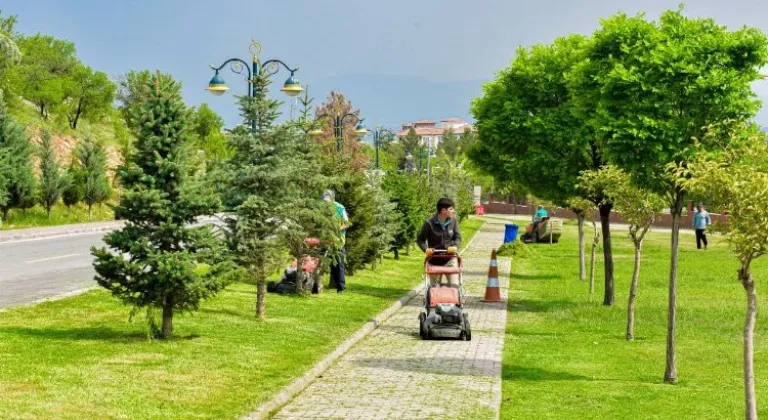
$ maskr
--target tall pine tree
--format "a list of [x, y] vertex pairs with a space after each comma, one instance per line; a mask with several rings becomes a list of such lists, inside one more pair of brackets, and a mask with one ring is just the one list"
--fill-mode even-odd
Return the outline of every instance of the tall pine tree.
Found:
[[4, 155], [4, 163], [0, 168], [5, 179], [4, 186], [0, 186], [0, 208], [3, 220], [8, 220], [9, 211], [13, 208], [29, 208], [35, 205], [35, 180], [31, 162], [32, 148], [30, 141], [22, 126], [15, 122], [12, 117], [8, 114], [3, 101], [2, 95], [0, 95], [0, 150], [0, 154]]
[[266, 278], [284, 263], [285, 244], [281, 235], [294, 199], [300, 195], [294, 165], [299, 137], [295, 126], [290, 124], [276, 125], [275, 121], [279, 116], [279, 101], [267, 97], [269, 81], [266, 77], [257, 77], [254, 86], [256, 97], [238, 97], [242, 116], [248, 124], [235, 128], [230, 144], [234, 152], [226, 167], [226, 189], [223, 193], [225, 205], [234, 216], [224, 220], [229, 228], [230, 246], [236, 256], [237, 263], [246, 270], [257, 286], [256, 316], [264, 319], [266, 308]]
[[58, 157], [54, 146], [52, 137], [48, 131], [43, 131], [41, 137], [41, 143], [39, 149], [40, 169], [40, 182], [39, 186], [40, 202], [46, 210], [47, 217], [50, 218], [52, 207], [57, 203], [63, 192], [69, 188], [72, 182], [67, 173], [61, 171], [58, 161]]
[[[105, 242], [110, 248], [93, 249], [98, 283], [124, 302], [134, 307], [133, 314], [141, 308], [146, 308], [153, 332], [163, 338], [170, 338], [173, 332], [173, 314], [177, 311], [197, 309], [202, 300], [215, 294], [225, 286], [230, 271], [225, 247], [215, 236], [210, 225], [190, 227], [198, 216], [214, 214], [219, 208], [218, 196], [191, 175], [195, 170], [189, 166], [186, 154], [190, 139], [187, 133], [187, 112], [174, 82], [162, 80], [159, 75], [151, 79], [147, 101], [136, 113], [137, 128], [135, 145], [124, 166], [119, 169], [119, 177], [124, 190], [115, 215], [126, 221], [124, 228], [106, 235]], [[162, 308], [162, 329], [158, 331], [151, 315], [154, 308]]]
[[[297, 131], [305, 134], [293, 138], [294, 152], [286, 156], [291, 167], [297, 194], [293, 195], [285, 202], [284, 215], [286, 225], [281, 234], [292, 256], [300, 262], [304, 256], [310, 256], [321, 260], [321, 267], [326, 267], [330, 264], [331, 260], [344, 257], [339, 253], [341, 245], [340, 233], [333, 205], [320, 199], [322, 191], [327, 189], [331, 180], [322, 173], [323, 160], [322, 145], [312, 139], [306, 134], [315, 123], [310, 121], [313, 98], [309, 98], [308, 86], [300, 100], [302, 107], [302, 116], [296, 124]], [[310, 237], [319, 239], [323, 246], [311, 246], [304, 240]], [[298, 279], [304, 278], [302, 264], [297, 264]], [[310, 292], [302, 288], [306, 285], [299, 280], [297, 289], [301, 292]], [[323, 288], [318, 284], [318, 292]]]
[[84, 172], [78, 163], [77, 157], [73, 155], [69, 166], [67, 170], [67, 175], [71, 181], [66, 189], [62, 192], [62, 201], [67, 206], [69, 215], [71, 215], [71, 207], [81, 202], [83, 199], [85, 179]]
[[75, 149], [74, 154], [78, 162], [82, 192], [82, 201], [88, 206], [88, 216], [90, 221], [92, 217], [92, 209], [95, 204], [99, 204], [107, 200], [109, 196], [109, 182], [107, 178], [107, 157], [105, 148], [102, 142], [95, 140], [88, 135], [84, 140], [81, 141]]

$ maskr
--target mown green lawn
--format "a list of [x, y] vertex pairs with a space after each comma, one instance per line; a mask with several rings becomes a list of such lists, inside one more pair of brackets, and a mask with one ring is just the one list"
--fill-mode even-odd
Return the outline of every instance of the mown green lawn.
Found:
[[92, 220], [88, 218], [87, 206], [83, 204], [74, 205], [70, 210], [60, 202], [52, 208], [51, 216], [49, 217], [43, 207], [39, 206], [24, 210], [14, 209], [10, 211], [8, 220], [3, 220], [0, 226], [0, 230], [17, 229], [24, 228], [54, 226], [102, 221], [110, 221], [115, 220], [113, 210], [106, 204], [94, 206], [92, 210]]
[[[139, 316], [130, 324], [127, 319], [129, 310], [104, 291], [94, 291], [80, 296], [0, 313], [0, 419], [236, 419], [252, 411], [309, 369], [369, 320], [419, 283], [423, 262], [420, 250], [397, 261], [389, 258], [375, 271], [360, 271], [348, 278], [348, 291], [341, 295], [329, 290], [323, 294], [308, 297], [268, 295], [267, 321], [254, 319], [255, 286], [237, 283], [204, 304], [199, 312], [175, 317], [175, 340], [148, 342], [143, 317]], [[483, 222], [471, 218], [462, 224], [467, 243]]]
[[[613, 239], [616, 274], [616, 304], [612, 307], [602, 306], [602, 258], [598, 262], [595, 297], [590, 300], [587, 283], [578, 279], [578, 248], [575, 226], [568, 226], [559, 245], [533, 245], [539, 254], [528, 260], [513, 260], [503, 371], [502, 419], [700, 419], [743, 418], [742, 333], [746, 305], [744, 291], [735, 278], [737, 264], [724, 241], [711, 237], [709, 250], [696, 251], [693, 234], [681, 234], [680, 266], [678, 284], [677, 364], [679, 383], [671, 386], [664, 383], [669, 257], [669, 233], [651, 233], [645, 245], [638, 292], [634, 343], [625, 341], [627, 300], [634, 254], [625, 230], [615, 230]], [[768, 415], [768, 400], [762, 399], [768, 386], [768, 349], [764, 335], [767, 319], [762, 312], [758, 317], [755, 345], [756, 383], [760, 415]], [[768, 277], [768, 264], [762, 259], [753, 266], [758, 284]]]

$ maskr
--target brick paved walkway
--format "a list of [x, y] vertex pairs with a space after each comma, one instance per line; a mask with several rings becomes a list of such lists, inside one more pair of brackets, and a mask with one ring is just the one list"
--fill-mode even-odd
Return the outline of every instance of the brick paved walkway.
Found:
[[[491, 248], [499, 246], [503, 239], [503, 221], [488, 220], [464, 254], [464, 282], [469, 298], [467, 307], [472, 327], [472, 341], [422, 341], [418, 335], [418, 316], [422, 307], [423, 294], [413, 299], [376, 330], [355, 346], [319, 378], [274, 416], [274, 420], [305, 419], [420, 419], [434, 418], [497, 419], [501, 396], [501, 365], [506, 317], [506, 303], [480, 303], [485, 290]], [[502, 289], [502, 296], [506, 298], [510, 264], [509, 259], [499, 259], [499, 278]]]

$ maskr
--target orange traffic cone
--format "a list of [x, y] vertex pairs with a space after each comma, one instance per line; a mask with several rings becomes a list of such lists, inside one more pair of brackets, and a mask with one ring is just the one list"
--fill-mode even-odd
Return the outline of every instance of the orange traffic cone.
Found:
[[487, 285], [483, 302], [503, 302], [500, 293], [498, 274], [498, 267], [497, 263], [496, 250], [493, 248], [491, 256]]

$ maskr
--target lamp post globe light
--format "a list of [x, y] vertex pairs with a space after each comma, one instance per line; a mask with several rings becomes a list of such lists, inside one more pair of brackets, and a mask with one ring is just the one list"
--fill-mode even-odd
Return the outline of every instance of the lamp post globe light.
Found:
[[[213, 65], [209, 66], [214, 70], [214, 75], [210, 81], [206, 90], [215, 95], [220, 96], [227, 92], [229, 88], [223, 78], [219, 73], [228, 63], [232, 72], [242, 75], [246, 77], [248, 96], [255, 98], [262, 93], [254, 86], [258, 78], [268, 78], [275, 74], [283, 67], [291, 73], [280, 90], [289, 96], [294, 97], [304, 90], [295, 74], [298, 70], [298, 67], [292, 68], [279, 59], [271, 59], [262, 63], [259, 57], [262, 47], [256, 40], [252, 40], [249, 49], [252, 56], [252, 62], [250, 66], [246, 61], [238, 58], [231, 58], [225, 61], [218, 67]], [[251, 127], [254, 132], [256, 129], [256, 122], [251, 120]]]

